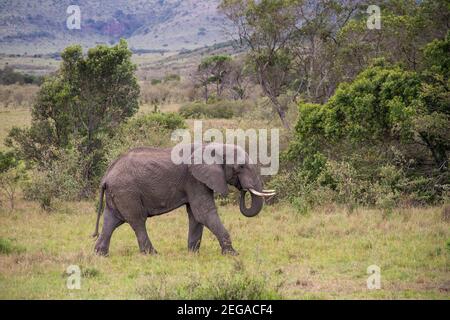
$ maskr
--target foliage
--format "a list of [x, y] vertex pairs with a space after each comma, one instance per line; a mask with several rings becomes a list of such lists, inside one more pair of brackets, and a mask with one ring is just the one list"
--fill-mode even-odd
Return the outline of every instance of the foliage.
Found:
[[[399, 67], [386, 65], [383, 61], [378, 61], [357, 76], [353, 82], [341, 84], [332, 98], [324, 105], [305, 103], [299, 105], [300, 116], [295, 129], [295, 139], [288, 150], [287, 158], [300, 166], [299, 176], [302, 181], [296, 188], [300, 194], [305, 194], [303, 184], [330, 188], [338, 197], [337, 202], [374, 205], [392, 202], [397, 204], [400, 194], [408, 195], [420, 203], [439, 200], [444, 196], [448, 185], [448, 157], [450, 138], [446, 129], [450, 124], [448, 106], [445, 102], [433, 103], [428, 102], [429, 77], [428, 73], [435, 69], [445, 69], [445, 64], [430, 66], [424, 74], [406, 71]], [[369, 194], [381, 189], [379, 197]], [[442, 42], [436, 42], [433, 47], [442, 47]], [[448, 91], [446, 88], [441, 96], [445, 98]], [[385, 179], [392, 179], [389, 184]]]
[[0, 69], [0, 84], [3, 85], [7, 85], [22, 84], [20, 85], [29, 84], [33, 84], [40, 85], [43, 81], [43, 77], [33, 75], [29, 74], [24, 74], [17, 72], [15, 72], [13, 68], [9, 66], [6, 66], [2, 69]]
[[207, 103], [210, 97], [209, 90], [209, 84], [215, 84], [216, 90], [216, 96], [221, 98], [225, 82], [226, 77], [230, 71], [232, 58], [230, 56], [224, 55], [214, 55], [204, 58], [198, 66], [196, 71], [192, 76], [194, 81], [198, 86], [203, 87], [204, 93], [204, 98]]
[[203, 118], [218, 118], [229, 119], [235, 116], [242, 115], [246, 108], [248, 108], [248, 104], [244, 102], [234, 101], [225, 101], [223, 100], [207, 104], [200, 102], [195, 102], [190, 104], [184, 105], [179, 109], [179, 112], [183, 117], [188, 118], [198, 119]]
[[6, 199], [9, 201], [10, 209], [13, 210], [15, 206], [16, 194], [19, 187], [27, 178], [25, 166], [23, 162], [17, 160], [12, 152], [0, 152], [0, 205], [2, 204], [4, 199]]
[[108, 142], [107, 146], [107, 150], [105, 165], [113, 161], [122, 154], [133, 148], [142, 147], [167, 147], [171, 146], [171, 135], [174, 130], [187, 128], [184, 119], [179, 115], [175, 113], [152, 113], [142, 116], [136, 117], [121, 125], [118, 129], [117, 135]]
[[447, 1], [384, 1], [382, 7], [382, 29], [372, 30], [367, 27], [367, 7], [371, 4], [365, 1], [345, 1], [333, 0], [329, 1], [277, 0], [248, 1], [244, 0], [223, 0], [220, 7], [232, 24], [240, 44], [248, 50], [246, 56], [261, 87], [265, 96], [269, 98], [275, 111], [281, 119], [285, 127], [290, 128], [286, 116], [286, 107], [278, 97], [288, 94], [294, 100], [300, 97], [311, 103], [325, 103], [332, 95], [341, 82], [353, 80], [374, 58], [384, 58], [391, 63], [399, 63], [408, 70], [416, 71], [422, 67], [423, 57], [420, 48], [435, 38], [443, 38], [448, 29], [449, 11]]
[[277, 98], [282, 93], [288, 82], [292, 64], [292, 56], [290, 50], [290, 44], [296, 30], [295, 23], [296, 19], [295, 14], [296, 1], [249, 1], [224, 0], [221, 4], [220, 8], [232, 23], [238, 32], [238, 36], [241, 43], [249, 48], [248, 61], [257, 75], [258, 81], [265, 94], [271, 101], [285, 127], [289, 129], [289, 125], [285, 118], [285, 109], [280, 103]]
[[3, 238], [0, 238], [0, 254], [4, 255], [8, 255], [14, 253], [22, 253], [26, 251], [22, 246], [19, 246], [13, 243], [11, 240]]
[[149, 284], [138, 287], [138, 292], [141, 297], [145, 299], [158, 300], [163, 299], [167, 300], [174, 299], [220, 300], [258, 300], [281, 299], [282, 297], [277, 287], [273, 288], [268, 285], [266, 279], [260, 276], [251, 275], [241, 269], [232, 273], [215, 275], [207, 279], [196, 279], [195, 277], [186, 283], [182, 283], [175, 287], [169, 285], [167, 279], [163, 277], [158, 280], [153, 278], [149, 280]]
[[25, 184], [23, 190], [25, 199], [30, 200], [37, 201], [43, 210], [51, 211], [54, 207], [53, 203], [55, 199], [72, 200], [79, 200], [82, 196], [87, 184], [91, 184], [92, 182], [84, 180], [83, 173], [79, 170], [84, 160], [84, 155], [80, 154], [77, 149], [64, 149], [59, 152], [57, 159], [53, 161], [50, 167], [43, 169], [36, 168], [31, 171], [30, 176], [31, 179]]
[[62, 65], [57, 75], [46, 80], [42, 86], [32, 110], [33, 117], [31, 127], [27, 129], [13, 128], [10, 133], [7, 145], [16, 149], [21, 157], [37, 165], [42, 169], [49, 169], [64, 149], [75, 149], [84, 156], [79, 164], [79, 168], [86, 183], [84, 193], [89, 194], [92, 187], [92, 183], [101, 173], [101, 166], [104, 155], [104, 141], [106, 137], [113, 136], [121, 122], [130, 117], [137, 111], [138, 105], [139, 88], [134, 73], [136, 67], [130, 62], [131, 53], [125, 41], [121, 40], [118, 45], [111, 47], [101, 45], [89, 50], [85, 57], [80, 46], [73, 46], [66, 48], [62, 54]]

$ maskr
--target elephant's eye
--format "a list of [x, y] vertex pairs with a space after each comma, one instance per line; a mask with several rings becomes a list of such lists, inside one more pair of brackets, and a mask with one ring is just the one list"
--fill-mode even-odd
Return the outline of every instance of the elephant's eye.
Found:
[[239, 166], [240, 169], [244, 169], [244, 165], [242, 164], [240, 165]]

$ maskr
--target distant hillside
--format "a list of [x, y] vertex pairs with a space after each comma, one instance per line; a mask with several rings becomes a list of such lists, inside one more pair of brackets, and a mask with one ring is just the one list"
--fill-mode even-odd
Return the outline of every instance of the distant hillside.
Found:
[[[86, 47], [91, 47], [100, 43], [115, 43], [121, 36], [128, 40], [130, 47], [144, 52], [150, 50], [179, 51], [183, 49], [191, 49], [222, 42], [227, 39], [223, 31], [226, 23], [225, 18], [218, 13], [217, 7], [221, 0], [63, 0], [0, 0], [0, 53], [15, 54], [41, 54], [57, 52], [72, 43], [79, 43]], [[68, 15], [66, 12], [68, 5], [79, 5], [81, 12], [81, 30], [70, 30], [65, 26]]]

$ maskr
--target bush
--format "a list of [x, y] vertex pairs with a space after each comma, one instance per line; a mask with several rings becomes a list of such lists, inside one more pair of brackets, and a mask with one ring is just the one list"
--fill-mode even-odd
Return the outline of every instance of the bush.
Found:
[[107, 149], [106, 162], [110, 163], [122, 154], [133, 148], [146, 146], [159, 147], [168, 147], [172, 145], [171, 136], [172, 132], [177, 129], [186, 128], [185, 120], [179, 115], [175, 113], [153, 113], [137, 117], [130, 120], [119, 128], [118, 133], [108, 142]]
[[53, 210], [53, 202], [55, 199], [68, 200], [79, 200], [82, 196], [83, 191], [86, 187], [86, 184], [91, 182], [83, 180], [80, 170], [81, 155], [75, 150], [67, 150], [59, 154], [58, 160], [52, 161], [52, 165], [44, 169], [34, 169], [31, 173], [31, 179], [24, 186], [24, 196], [26, 200], [37, 201], [43, 210]]
[[15, 205], [16, 194], [19, 187], [27, 178], [25, 165], [22, 161], [18, 161], [12, 152], [0, 152], [0, 205], [3, 205], [3, 200], [8, 200], [11, 210], [13, 210]]
[[[101, 178], [108, 164], [115, 160], [119, 155], [134, 147], [149, 146], [155, 146], [162, 147], [169, 146], [171, 142], [170, 137], [173, 130], [185, 127], [184, 119], [175, 113], [155, 113], [134, 118], [123, 124], [119, 127], [114, 137], [103, 136], [106, 153], [98, 167], [101, 168], [99, 175], [87, 181], [83, 177], [83, 169], [86, 163], [86, 156], [77, 148], [57, 150], [56, 158], [32, 170], [31, 179], [24, 187], [24, 195], [27, 200], [38, 201], [43, 210], [52, 210], [56, 199], [71, 201], [85, 197], [85, 190], [96, 190]], [[75, 146], [80, 144], [74, 141]]]
[[197, 102], [185, 105], [180, 108], [179, 112], [183, 117], [188, 118], [196, 119], [207, 118], [218, 118], [229, 119], [233, 117], [242, 115], [246, 108], [248, 108], [248, 104], [241, 101], [232, 101], [222, 100], [207, 104], [201, 102]]
[[242, 271], [224, 274], [220, 274], [206, 279], [191, 278], [180, 284], [179, 279], [175, 282], [161, 274], [158, 278], [152, 277], [149, 281], [149, 283], [142, 286], [137, 290], [139, 295], [143, 298], [149, 300], [177, 300], [181, 299], [214, 300], [257, 300], [282, 299], [277, 287], [271, 287], [268, 283], [266, 278], [260, 276], [252, 275]]
[[131, 61], [131, 52], [128, 48], [125, 40], [121, 39], [117, 45], [112, 47], [101, 45], [88, 50], [87, 54], [83, 54], [82, 47], [77, 45], [66, 48], [61, 54], [62, 62], [58, 71], [55, 75], [48, 77], [41, 87], [32, 110], [32, 122], [30, 128], [21, 128], [13, 127], [8, 136], [7, 146], [11, 147], [26, 160], [30, 166], [35, 166], [42, 171], [50, 170], [51, 162], [59, 160], [58, 155], [75, 148], [78, 155], [78, 170], [83, 176], [82, 180], [86, 181], [83, 196], [90, 196], [102, 170], [105, 155], [104, 140], [114, 135], [121, 124], [135, 114], [138, 110], [139, 85], [134, 74], [136, 67]]
[[9, 66], [6, 66], [2, 69], [0, 69], [0, 84], [3, 85], [8, 85], [21, 84], [19, 85], [28, 84], [34, 84], [39, 85], [43, 82], [43, 77], [29, 74], [24, 74], [17, 72], [15, 72], [13, 68]]
[[14, 253], [21, 253], [25, 251], [25, 248], [22, 247], [14, 244], [11, 240], [3, 238], [0, 238], [0, 254], [7, 255]]
[[182, 128], [186, 128], [185, 119], [179, 115], [175, 113], [152, 113], [138, 117], [137, 117], [129, 121], [124, 125], [130, 129], [139, 130], [139, 131], [155, 127], [161, 128], [165, 130], [174, 130]]
[[299, 213], [306, 214], [313, 208], [317, 206], [326, 206], [335, 203], [343, 205], [351, 212], [357, 206], [373, 206], [388, 211], [402, 202], [410, 203], [419, 201], [415, 196], [406, 192], [405, 187], [408, 181], [402, 171], [393, 166], [382, 166], [375, 171], [369, 179], [350, 162], [326, 160], [316, 174], [311, 169], [299, 168], [283, 172], [269, 182], [268, 187], [276, 189], [280, 199], [286, 199], [294, 205]]
[[[287, 158], [293, 166], [298, 168], [297, 173], [301, 179], [297, 187], [286, 181], [305, 198], [305, 188], [313, 190], [325, 187], [333, 193], [332, 198], [341, 203], [346, 203], [350, 205], [375, 205], [388, 210], [401, 202], [424, 204], [437, 202], [443, 199], [449, 186], [448, 155], [450, 137], [444, 128], [448, 128], [450, 119], [446, 113], [443, 101], [426, 102], [424, 89], [429, 81], [420, 74], [406, 71], [398, 67], [386, 66], [383, 61], [378, 61], [364, 71], [351, 83], [341, 84], [334, 95], [323, 105], [304, 103], [299, 104], [299, 118], [295, 129], [294, 138], [287, 153]], [[298, 181], [295, 177], [291, 181]]]

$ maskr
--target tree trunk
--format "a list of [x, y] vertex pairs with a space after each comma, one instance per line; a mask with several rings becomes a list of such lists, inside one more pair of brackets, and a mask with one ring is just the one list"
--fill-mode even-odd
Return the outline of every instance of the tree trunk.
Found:
[[206, 83], [204, 86], [205, 90], [204, 91], [204, 95], [205, 103], [209, 102], [208, 101], [208, 87]]
[[274, 106], [275, 109], [280, 118], [281, 121], [285, 129], [287, 129], [289, 132], [291, 129], [289, 123], [286, 118], [286, 114], [284, 108], [283, 110], [282, 106], [276, 97], [270, 96], [269, 98]]

